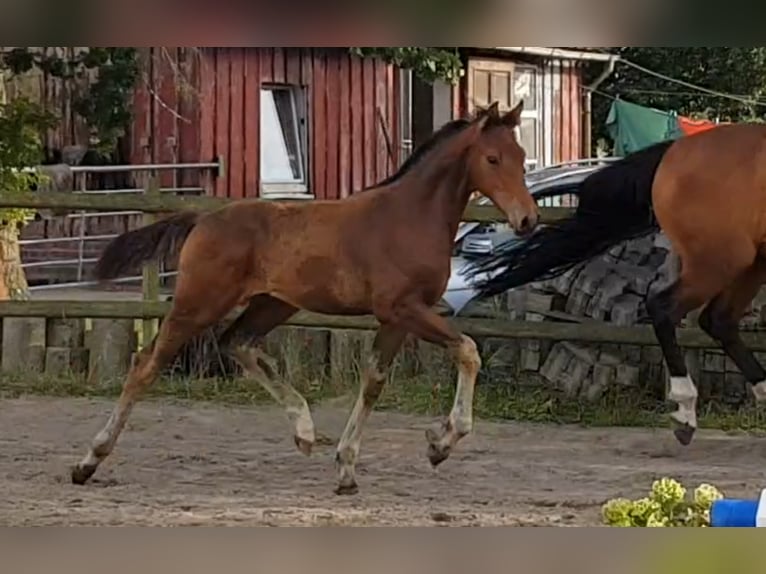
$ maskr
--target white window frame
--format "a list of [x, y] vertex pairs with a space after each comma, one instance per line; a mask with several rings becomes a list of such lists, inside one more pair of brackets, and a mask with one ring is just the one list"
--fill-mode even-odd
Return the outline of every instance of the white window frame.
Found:
[[[544, 143], [542, 139], [543, 132], [541, 128], [542, 126], [542, 111], [543, 101], [541, 87], [541, 71], [540, 67], [532, 64], [514, 64], [513, 75], [519, 70], [528, 70], [534, 73], [535, 88], [533, 96], [535, 99], [535, 110], [523, 109], [521, 115], [521, 119], [534, 119], [536, 127], [535, 141], [537, 149], [536, 148], [535, 159], [527, 159], [525, 163], [526, 167], [532, 169], [538, 169], [543, 163], [542, 157], [544, 150]], [[512, 105], [519, 103], [514, 101]]]
[[412, 128], [413, 77], [412, 70], [405, 68], [399, 70], [400, 101], [399, 128], [400, 137], [399, 148], [399, 159], [400, 165], [405, 161], [413, 151]]
[[264, 125], [262, 113], [260, 119], [259, 152], [260, 156], [259, 167], [259, 174], [261, 197], [265, 199], [313, 199], [313, 195], [310, 191], [309, 182], [310, 163], [308, 158], [307, 105], [306, 89], [302, 86], [287, 84], [271, 84], [264, 84], [260, 87], [261, 103], [268, 92], [277, 91], [284, 91], [289, 92], [295, 131], [291, 136], [297, 140], [298, 163], [301, 173], [300, 177], [296, 180], [281, 181], [277, 180], [267, 180], [264, 175], [263, 166], [263, 158], [264, 144], [263, 135]]

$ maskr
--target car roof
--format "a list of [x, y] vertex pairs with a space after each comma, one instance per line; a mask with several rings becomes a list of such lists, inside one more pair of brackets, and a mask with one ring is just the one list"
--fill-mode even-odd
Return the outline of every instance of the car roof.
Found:
[[[616, 157], [607, 157], [603, 158], [594, 158], [570, 161], [531, 170], [524, 176], [530, 193], [534, 196], [559, 187], [564, 187], [579, 183], [591, 174], [622, 158]], [[461, 222], [455, 241], [461, 240], [468, 233], [478, 226], [479, 222]], [[491, 202], [487, 197], [482, 196], [475, 202], [479, 205], [487, 205]]]

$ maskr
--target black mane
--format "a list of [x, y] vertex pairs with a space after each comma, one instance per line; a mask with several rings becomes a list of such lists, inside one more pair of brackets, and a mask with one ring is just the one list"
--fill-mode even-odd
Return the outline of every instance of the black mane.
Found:
[[[416, 166], [427, 154], [443, 141], [455, 135], [471, 124], [473, 120], [486, 110], [478, 108], [473, 117], [465, 118], [459, 118], [446, 123], [431, 135], [428, 139], [415, 149], [394, 174], [375, 184], [360, 190], [363, 191], [388, 185], [397, 181]], [[490, 116], [485, 126], [485, 129], [498, 126], [503, 125], [503, 120], [498, 116]]]

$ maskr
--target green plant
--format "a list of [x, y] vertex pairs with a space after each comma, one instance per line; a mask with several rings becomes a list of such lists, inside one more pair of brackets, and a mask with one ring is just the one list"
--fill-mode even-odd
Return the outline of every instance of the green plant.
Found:
[[36, 67], [51, 76], [68, 80], [83, 77], [93, 77], [87, 87], [73, 97], [73, 108], [85, 121], [93, 133], [94, 146], [98, 151], [108, 153], [113, 150], [118, 140], [125, 132], [131, 121], [133, 91], [142, 69], [138, 49], [133, 47], [112, 47], [106, 48], [92, 47], [76, 54], [64, 57], [57, 52], [39, 51], [24, 47], [10, 49], [2, 53], [2, 66], [12, 74], [23, 74]]
[[605, 525], [617, 527], [708, 527], [710, 523], [710, 509], [714, 501], [723, 498], [722, 493], [715, 487], [708, 484], [701, 484], [694, 491], [692, 497], [687, 497], [687, 489], [678, 481], [666, 477], [654, 482], [648, 496], [637, 500], [619, 498], [608, 501], [602, 508], [602, 517]]
[[[16, 98], [12, 102], [0, 105], [0, 189], [6, 194], [27, 193], [36, 185], [40, 184], [42, 176], [32, 167], [39, 164], [42, 157], [42, 149], [41, 132], [55, 125], [56, 118], [42, 109], [39, 105], [24, 98]], [[5, 226], [22, 225], [34, 217], [35, 210], [7, 208], [0, 210], [0, 225]]]
[[353, 47], [349, 49], [353, 54], [363, 57], [379, 57], [387, 62], [403, 68], [411, 69], [416, 76], [429, 83], [439, 79], [454, 84], [459, 80], [463, 73], [463, 67], [461, 58], [457, 48], [413, 47]]

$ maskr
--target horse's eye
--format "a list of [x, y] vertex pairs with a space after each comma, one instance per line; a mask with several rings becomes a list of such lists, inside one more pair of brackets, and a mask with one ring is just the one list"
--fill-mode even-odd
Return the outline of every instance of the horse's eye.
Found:
[[487, 156], [487, 160], [490, 164], [494, 165], [499, 164], [499, 158], [496, 156]]

